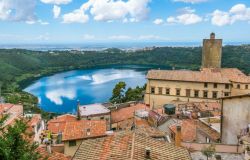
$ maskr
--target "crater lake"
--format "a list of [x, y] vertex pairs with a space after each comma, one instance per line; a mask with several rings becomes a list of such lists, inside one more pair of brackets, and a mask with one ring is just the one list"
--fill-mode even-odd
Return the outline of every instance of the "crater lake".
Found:
[[43, 110], [48, 112], [63, 113], [76, 113], [77, 107], [77, 101], [79, 100], [81, 104], [87, 104], [108, 102], [110, 97], [112, 96], [112, 91], [114, 87], [118, 82], [123, 81], [127, 84], [126, 88], [130, 87], [134, 88], [137, 86], [143, 86], [146, 82], [146, 73], [151, 67], [144, 66], [128, 65], [123, 66], [111, 66], [107, 68], [97, 69], [99, 68], [93, 69], [76, 70], [65, 72], [60, 73], [50, 76], [44, 77], [36, 81], [23, 90], [34, 95], [38, 98], [39, 103], [39, 107]]

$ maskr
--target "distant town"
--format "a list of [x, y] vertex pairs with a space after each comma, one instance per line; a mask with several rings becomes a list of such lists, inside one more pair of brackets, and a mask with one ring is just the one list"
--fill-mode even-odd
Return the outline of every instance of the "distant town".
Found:
[[[143, 95], [143, 100], [117, 103], [99, 103], [83, 105], [78, 102], [76, 115], [66, 114], [55, 116], [50, 119], [44, 119], [41, 114], [24, 112], [24, 108], [22, 103], [15, 104], [5, 103], [4, 97], [0, 97], [0, 118], [3, 119], [0, 124], [0, 137], [5, 135], [13, 129], [12, 126], [18, 127], [19, 120], [26, 123], [27, 127], [25, 130], [26, 136], [22, 136], [28, 143], [37, 145], [35, 152], [39, 154], [38, 159], [59, 160], [126, 160], [130, 159], [137, 160], [201, 160], [205, 159], [222, 160], [250, 160], [250, 77], [237, 68], [221, 68], [222, 52], [222, 39], [216, 39], [215, 33], [211, 33], [210, 38], [203, 40], [202, 57], [202, 64], [199, 71], [183, 70], [152, 70], [148, 71], [146, 89]], [[151, 48], [145, 48], [145, 50], [151, 50]]]

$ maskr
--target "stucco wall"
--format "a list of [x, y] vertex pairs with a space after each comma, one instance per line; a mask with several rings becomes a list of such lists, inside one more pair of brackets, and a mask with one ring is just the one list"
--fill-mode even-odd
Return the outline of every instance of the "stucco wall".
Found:
[[241, 130], [245, 128], [247, 128], [248, 124], [250, 124], [250, 97], [248, 96], [249, 97], [236, 98], [228, 99], [224, 99], [223, 102], [223, 116], [222, 139], [222, 143], [229, 144], [237, 144], [237, 135], [239, 135]]
[[69, 156], [73, 157], [75, 153], [80, 145], [82, 141], [83, 140], [77, 140], [76, 142], [76, 146], [69, 146], [69, 141], [65, 141], [64, 144], [64, 154], [68, 155]]
[[[218, 98], [222, 97], [224, 94], [224, 92], [231, 92], [230, 86], [229, 89], [225, 89], [225, 84], [217, 84], [217, 88], [214, 88], [213, 83], [208, 83], [208, 87], [206, 88], [204, 87], [204, 83], [190, 82], [171, 81], [155, 80], [148, 80], [147, 85], [145, 97], [144, 99], [146, 104], [148, 104], [152, 107], [154, 103], [155, 108], [158, 108], [165, 104], [172, 103], [170, 102], [177, 100], [184, 101], [203, 102], [201, 101], [210, 102], [215, 102], [219, 100], [215, 99], [212, 99], [212, 92], [214, 91], [218, 92]], [[186, 89], [190, 89], [191, 91], [191, 97], [186, 97]], [[194, 97], [194, 90], [199, 90], [199, 98]], [[204, 90], [208, 91], [208, 98], [203, 98], [203, 92]], [[180, 96], [176, 96], [176, 88], [177, 88], [181, 89], [180, 94]], [[155, 87], [155, 94], [151, 94], [151, 90], [150, 92], [151, 87]], [[166, 95], [165, 92], [166, 92], [166, 88], [170, 88], [170, 95]], [[162, 94], [159, 94], [159, 87], [162, 87]]]

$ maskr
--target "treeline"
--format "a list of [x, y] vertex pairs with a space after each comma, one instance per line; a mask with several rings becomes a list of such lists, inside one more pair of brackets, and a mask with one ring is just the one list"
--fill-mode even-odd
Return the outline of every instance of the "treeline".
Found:
[[[22, 88], [24, 87], [32, 81], [42, 76], [52, 74], [58, 72], [76, 69], [81, 69], [99, 67], [106, 67], [110, 65], [148, 65], [161, 68], [163, 67], [168, 68], [184, 69], [199, 70], [201, 63], [201, 54], [202, 50], [201, 47], [157, 47], [152, 50], [124, 51], [113, 48], [102, 51], [49, 51], [45, 52], [39, 51], [33, 51], [21, 49], [0, 49], [0, 85], [2, 85], [2, 92], [8, 102], [13, 102], [22, 101], [23, 97], [29, 102], [31, 102], [27, 108], [32, 108], [32, 104], [35, 99], [32, 95], [22, 92]], [[223, 47], [222, 66], [225, 67], [236, 67], [248, 74], [250, 73], [250, 45], [243, 45], [241, 46], [227, 46]]]

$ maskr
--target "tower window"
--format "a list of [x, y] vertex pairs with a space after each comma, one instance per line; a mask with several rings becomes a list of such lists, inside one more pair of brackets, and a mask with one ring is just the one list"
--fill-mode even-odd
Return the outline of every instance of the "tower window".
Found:
[[159, 87], [158, 89], [158, 93], [161, 94], [162, 94], [162, 87]]
[[199, 90], [195, 90], [194, 93], [194, 97], [199, 97]]
[[155, 94], [155, 87], [151, 87], [151, 93], [154, 94]]
[[176, 95], [179, 96], [180, 96], [180, 92], [181, 90], [180, 89], [176, 89]]
[[217, 88], [218, 87], [216, 83], [214, 83], [214, 88]]
[[217, 92], [215, 90], [212, 95], [213, 98], [217, 98]]
[[237, 84], [237, 89], [240, 89], [240, 84]]
[[245, 85], [245, 89], [248, 89], [248, 85]]
[[204, 88], [207, 88], [208, 87], [208, 83], [204, 83]]
[[186, 89], [186, 96], [189, 97], [191, 96], [191, 90], [190, 89]]
[[231, 94], [229, 92], [225, 92], [224, 95], [226, 97], [227, 97]]
[[208, 91], [203, 91], [203, 96], [204, 98], [208, 98]]
[[166, 95], [170, 95], [170, 88], [166, 88]]
[[229, 84], [225, 84], [225, 89], [229, 89]]

